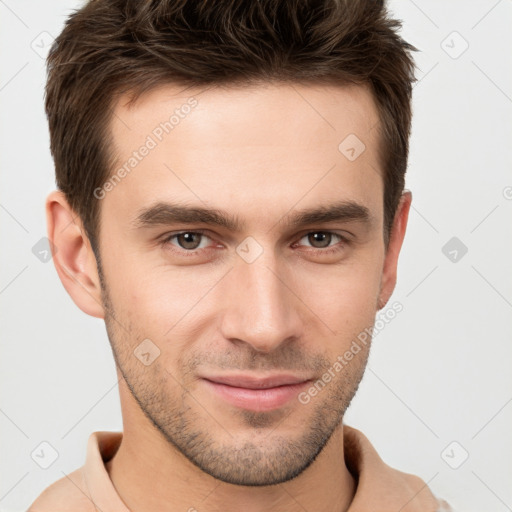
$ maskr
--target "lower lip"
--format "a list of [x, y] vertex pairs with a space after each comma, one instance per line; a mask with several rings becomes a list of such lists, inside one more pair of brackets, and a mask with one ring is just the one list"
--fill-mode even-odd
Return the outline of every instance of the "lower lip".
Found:
[[203, 379], [204, 382], [219, 396], [236, 407], [247, 409], [258, 412], [268, 411], [276, 409], [283, 406], [291, 400], [297, 397], [300, 392], [309, 384], [309, 380], [300, 383], [263, 389], [251, 389], [231, 386]]

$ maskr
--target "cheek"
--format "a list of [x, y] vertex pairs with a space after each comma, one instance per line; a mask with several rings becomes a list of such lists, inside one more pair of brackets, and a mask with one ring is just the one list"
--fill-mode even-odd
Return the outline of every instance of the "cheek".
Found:
[[[202, 328], [215, 317], [219, 302], [214, 300], [214, 289], [225, 271], [225, 269], [203, 268], [189, 269], [161, 265], [150, 268], [145, 268], [144, 272], [124, 272], [118, 267], [114, 272], [118, 274], [118, 279], [112, 279], [112, 300], [117, 313], [131, 326], [131, 332], [137, 332], [139, 337], [152, 339], [168, 356], [180, 353], [184, 347], [188, 346]], [[137, 261], [132, 261], [126, 268], [137, 267]]]
[[349, 339], [373, 324], [377, 310], [377, 301], [380, 289], [381, 270], [378, 258], [370, 257], [368, 261], [360, 260], [357, 264], [335, 267], [326, 267], [313, 276], [303, 273], [302, 282], [302, 297], [304, 301], [324, 324], [328, 326], [327, 335], [334, 335], [332, 330], [344, 340]]

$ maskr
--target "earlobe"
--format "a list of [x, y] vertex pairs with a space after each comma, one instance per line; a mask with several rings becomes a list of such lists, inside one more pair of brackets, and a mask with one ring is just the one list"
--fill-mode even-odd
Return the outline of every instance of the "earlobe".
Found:
[[53, 261], [60, 279], [64, 287], [78, 307], [89, 315], [100, 318], [104, 318], [104, 312], [101, 295], [101, 289], [95, 256], [79, 218], [69, 205], [63, 193], [56, 189], [48, 195], [46, 202], [46, 212], [48, 237], [55, 247], [53, 254]]
[[396, 284], [398, 259], [405, 235], [410, 208], [412, 200], [412, 193], [408, 190], [403, 191], [394, 219], [390, 235], [389, 242], [384, 261], [380, 292], [377, 306], [379, 310], [384, 308], [392, 294]]

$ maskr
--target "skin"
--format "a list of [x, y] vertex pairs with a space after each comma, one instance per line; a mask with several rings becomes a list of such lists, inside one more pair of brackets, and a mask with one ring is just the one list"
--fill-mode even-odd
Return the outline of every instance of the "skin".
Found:
[[[60, 191], [51, 192], [47, 200], [48, 236], [58, 249], [53, 260], [68, 294], [86, 314], [104, 319], [116, 361], [124, 427], [123, 440], [115, 457], [105, 465], [115, 486], [128, 508], [142, 512], [152, 510], [293, 511], [297, 510], [346, 511], [355, 493], [356, 482], [344, 463], [342, 419], [364, 373], [370, 345], [365, 346], [323, 390], [305, 405], [295, 398], [273, 411], [254, 412], [228, 403], [211, 390], [201, 376], [242, 373], [259, 377], [282, 371], [316, 381], [365, 329], [373, 325], [377, 311], [386, 304], [395, 286], [398, 257], [406, 229], [412, 194], [404, 192], [396, 213], [387, 250], [384, 241], [383, 185], [378, 150], [378, 115], [371, 93], [363, 86], [288, 85], [278, 84], [198, 90], [166, 85], [143, 95], [132, 107], [127, 105], [128, 96], [119, 98], [111, 125], [119, 167], [160, 123], [193, 95], [199, 103], [128, 175], [101, 199], [100, 269], [81, 224]], [[194, 222], [135, 227], [138, 214], [158, 201], [225, 210], [245, 224], [240, 231]], [[341, 201], [352, 201], [368, 209], [368, 221], [345, 219], [299, 226], [286, 224], [287, 218], [298, 211]], [[346, 135], [355, 133], [367, 149], [351, 162], [337, 148]], [[133, 353], [146, 338], [159, 348], [160, 355], [147, 367]], [[249, 264], [236, 250], [250, 235], [257, 243], [262, 255]], [[170, 235], [203, 228], [205, 235], [185, 239]], [[333, 233], [325, 242], [308, 234]], [[201, 244], [191, 251], [191, 240]]]

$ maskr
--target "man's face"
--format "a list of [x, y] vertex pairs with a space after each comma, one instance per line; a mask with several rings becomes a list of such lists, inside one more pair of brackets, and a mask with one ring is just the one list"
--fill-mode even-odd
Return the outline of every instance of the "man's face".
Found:
[[[187, 91], [171, 84], [145, 95], [129, 109], [123, 97], [116, 106], [112, 126], [118, 169], [135, 157], [101, 201], [100, 242], [107, 330], [120, 371], [141, 409], [168, 441], [205, 472], [224, 481], [246, 485], [264, 485], [285, 481], [301, 473], [314, 459], [337, 428], [362, 378], [368, 355], [367, 344], [339, 372], [332, 369], [362, 331], [373, 325], [380, 293], [385, 251], [383, 236], [383, 189], [378, 152], [377, 112], [371, 96], [365, 88], [285, 85]], [[194, 218], [170, 214], [184, 208], [217, 211], [208, 222], [196, 210]], [[315, 394], [307, 391], [330, 369], [335, 376]], [[335, 216], [299, 216], [305, 212], [326, 212], [339, 205]], [[221, 215], [236, 222], [216, 222]]]

